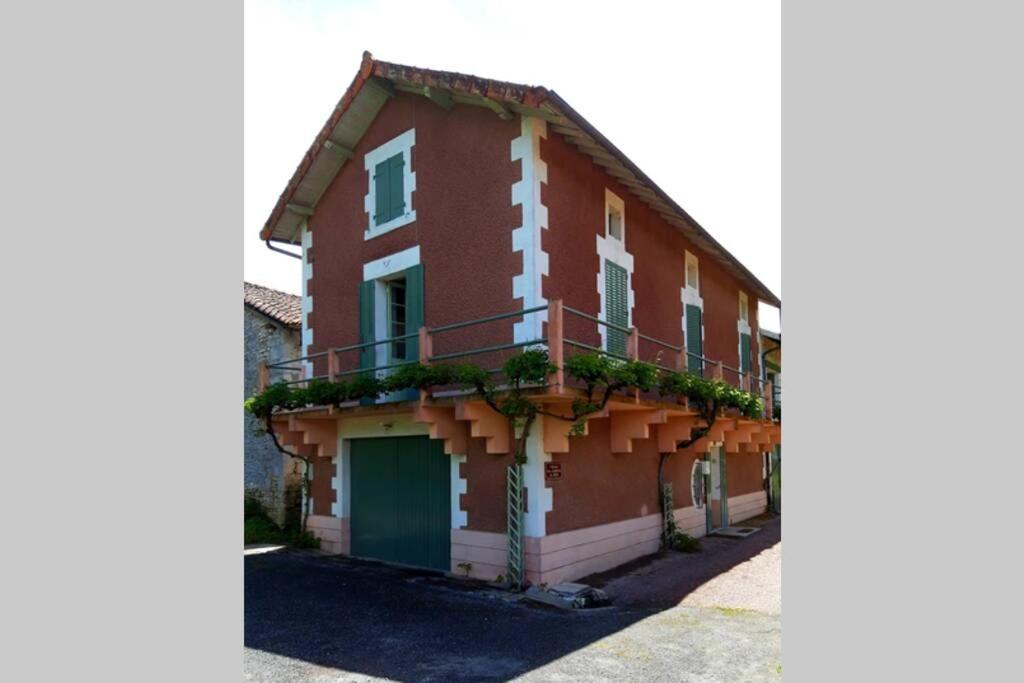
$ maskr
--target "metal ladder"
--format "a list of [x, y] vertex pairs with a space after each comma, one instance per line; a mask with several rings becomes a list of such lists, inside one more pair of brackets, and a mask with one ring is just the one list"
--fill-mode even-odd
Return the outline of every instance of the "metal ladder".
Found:
[[508, 568], [510, 585], [518, 590], [522, 589], [524, 583], [523, 560], [523, 511], [524, 507], [522, 477], [523, 479], [522, 466], [514, 463], [507, 468], [507, 520], [508, 542]]

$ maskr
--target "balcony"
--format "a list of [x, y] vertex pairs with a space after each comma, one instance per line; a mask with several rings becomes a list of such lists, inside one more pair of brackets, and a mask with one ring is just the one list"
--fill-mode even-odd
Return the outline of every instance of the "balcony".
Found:
[[[301, 386], [318, 379], [337, 382], [370, 372], [380, 376], [404, 365], [467, 362], [489, 370], [500, 387], [503, 360], [523, 348], [544, 346], [557, 369], [544, 383], [528, 387], [527, 397], [552, 412], [569, 415], [573, 401], [586, 395], [581, 384], [565, 376], [562, 365], [571, 354], [597, 352], [616, 359], [644, 361], [664, 370], [683, 371], [697, 365], [705, 378], [716, 379], [763, 397], [764, 409], [761, 421], [726, 413], [694, 447], [699, 452], [721, 441], [729, 452], [763, 453], [781, 442], [781, 426], [772, 419], [774, 393], [769, 382], [713, 359], [689, 353], [685, 349], [644, 334], [637, 329], [617, 326], [553, 300], [546, 305], [430, 328], [424, 327], [415, 333], [332, 349], [260, 367], [260, 391], [276, 381]], [[311, 406], [274, 415], [275, 424], [282, 433], [284, 442], [323, 457], [334, 456], [337, 446], [328, 421], [349, 415], [411, 413], [416, 421], [428, 424], [431, 438], [444, 439], [447, 453], [464, 453], [468, 437], [485, 437], [488, 453], [509, 453], [511, 436], [507, 420], [484, 403], [474, 391], [456, 387], [439, 387], [428, 391], [402, 392], [373, 401], [354, 401], [337, 406]], [[660, 452], [674, 452], [676, 443], [689, 437], [691, 429], [701, 424], [699, 414], [684, 399], [667, 399], [655, 393], [634, 390], [614, 394], [604, 409], [586, 419], [611, 419], [611, 451], [630, 454], [635, 439], [657, 438]], [[367, 359], [376, 358], [375, 347], [407, 341], [417, 345], [419, 359], [368, 366]], [[543, 427], [544, 450], [550, 453], [569, 452], [570, 421], [546, 420]], [[527, 341], [511, 342], [513, 321], [532, 320], [544, 335]], [[625, 355], [603, 351], [601, 329], [605, 336], [616, 334], [625, 338]]]

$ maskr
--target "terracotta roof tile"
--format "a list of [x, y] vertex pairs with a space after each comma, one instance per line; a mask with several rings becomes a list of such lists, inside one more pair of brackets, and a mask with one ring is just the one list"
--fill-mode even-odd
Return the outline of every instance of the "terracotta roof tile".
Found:
[[301, 297], [295, 295], [247, 282], [244, 282], [244, 303], [290, 328], [301, 329]]

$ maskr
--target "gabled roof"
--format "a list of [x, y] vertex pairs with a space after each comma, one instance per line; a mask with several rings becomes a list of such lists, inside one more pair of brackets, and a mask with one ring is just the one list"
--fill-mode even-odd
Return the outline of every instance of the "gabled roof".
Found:
[[364, 52], [359, 71], [306, 153], [280, 197], [261, 231], [261, 239], [299, 244], [299, 231], [303, 218], [312, 214], [318, 201], [343, 164], [353, 156], [353, 150], [384, 103], [398, 91], [412, 92], [426, 97], [446, 108], [459, 104], [488, 107], [505, 120], [519, 115], [539, 117], [547, 121], [550, 130], [562, 136], [617, 180], [752, 290], [758, 299], [774, 306], [782, 306], [779, 298], [772, 292], [617, 148], [556, 93], [543, 87], [522, 85], [451, 72], [426, 69], [375, 60], [369, 52]]
[[271, 318], [292, 329], [301, 329], [301, 297], [295, 295], [247, 282], [244, 282], [244, 303]]

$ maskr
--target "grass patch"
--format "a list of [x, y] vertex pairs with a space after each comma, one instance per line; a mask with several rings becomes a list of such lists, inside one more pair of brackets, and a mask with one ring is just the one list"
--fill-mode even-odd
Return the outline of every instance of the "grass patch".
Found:
[[715, 607], [716, 610], [727, 616], [740, 616], [748, 614], [752, 614], [757, 611], [745, 608], [723, 607]]

